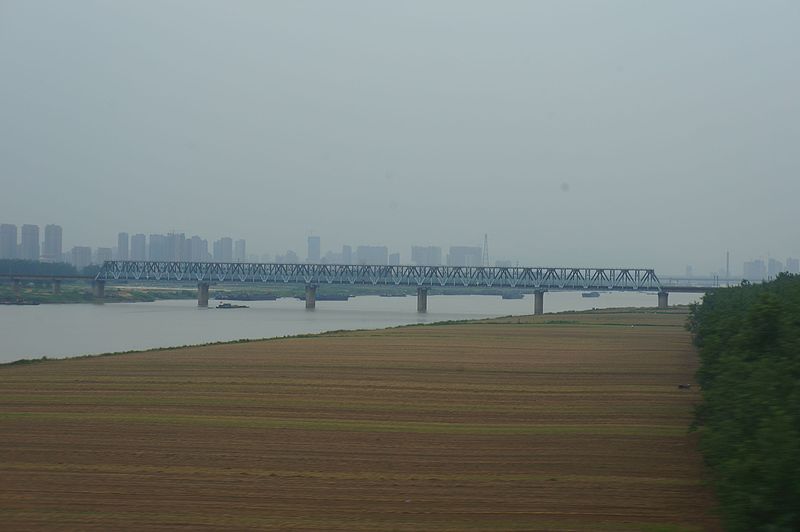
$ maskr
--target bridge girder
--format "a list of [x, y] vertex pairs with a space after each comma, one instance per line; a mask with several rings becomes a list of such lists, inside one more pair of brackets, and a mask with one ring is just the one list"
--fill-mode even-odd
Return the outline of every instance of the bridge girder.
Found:
[[255, 263], [236, 263], [169, 261], [105, 261], [95, 280], [115, 281], [124, 280], [218, 282], [258, 282], [274, 284], [341, 284], [383, 286], [506, 288], [553, 290], [652, 291], [661, 289], [661, 284], [653, 269], [641, 268], [601, 268], [416, 266]]

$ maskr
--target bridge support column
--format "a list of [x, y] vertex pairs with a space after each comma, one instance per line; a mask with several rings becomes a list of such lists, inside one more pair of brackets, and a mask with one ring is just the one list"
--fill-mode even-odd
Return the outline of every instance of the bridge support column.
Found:
[[317, 285], [306, 285], [305, 296], [305, 308], [308, 310], [315, 310], [316, 296]]
[[198, 307], [208, 307], [209, 295], [209, 283], [205, 282], [200, 282], [202, 283], [198, 283]]
[[658, 308], [661, 309], [667, 309], [668, 307], [668, 292], [664, 291], [660, 291], [659, 293], [658, 291]]
[[535, 290], [534, 293], [534, 315], [539, 315], [543, 314], [544, 295], [545, 291], [541, 290]]
[[21, 281], [16, 279], [15, 278], [12, 282], [13, 286], [13, 291], [15, 299], [15, 300], [19, 301], [21, 298]]
[[95, 280], [92, 284], [93, 291], [93, 295], [95, 299], [103, 299], [105, 292], [105, 285], [106, 281], [102, 280]]
[[52, 293], [57, 295], [61, 293], [61, 280], [57, 279], [53, 281], [52, 286]]
[[427, 313], [427, 300], [428, 288], [424, 287], [417, 287], [417, 313]]

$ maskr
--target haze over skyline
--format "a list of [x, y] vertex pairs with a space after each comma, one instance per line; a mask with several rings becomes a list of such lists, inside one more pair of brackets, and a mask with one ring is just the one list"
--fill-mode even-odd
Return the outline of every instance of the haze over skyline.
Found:
[[307, 234], [321, 235], [323, 249], [359, 244], [383, 244], [407, 254], [411, 245], [480, 245], [488, 232], [492, 256], [534, 265], [648, 266], [664, 272], [680, 272], [690, 263], [698, 273], [720, 269], [729, 248], [733, 264], [769, 254], [781, 259], [800, 255], [798, 200], [800, 189], [800, 33], [800, 4], [792, 2], [486, 2], [242, 2], [31, 2], [6, 0], [0, 8], [0, 222], [63, 225], [65, 245], [113, 245], [117, 231], [241, 236], [255, 253], [303, 250]]

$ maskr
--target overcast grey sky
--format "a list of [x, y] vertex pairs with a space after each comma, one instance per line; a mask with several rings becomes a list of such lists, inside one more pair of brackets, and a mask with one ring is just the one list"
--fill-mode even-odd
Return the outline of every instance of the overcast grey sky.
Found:
[[723, 267], [726, 248], [739, 270], [741, 261], [758, 256], [800, 256], [800, 1], [473, 1], [457, 0], [395, 1], [62, 1], [0, 0], [0, 222], [63, 225], [65, 245], [114, 245], [117, 232], [166, 232], [173, 229], [214, 239], [224, 235], [247, 238], [249, 252], [297, 250], [304, 257], [307, 234], [321, 235], [323, 250], [350, 244], [384, 243], [408, 261], [410, 244], [479, 245], [488, 232], [492, 259], [509, 258], [533, 265], [652, 266], [663, 272], [682, 272], [686, 263], [703, 273]]

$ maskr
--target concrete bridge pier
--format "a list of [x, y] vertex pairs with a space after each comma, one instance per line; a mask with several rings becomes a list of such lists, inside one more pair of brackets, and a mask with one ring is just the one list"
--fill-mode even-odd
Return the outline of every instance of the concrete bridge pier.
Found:
[[316, 301], [316, 294], [317, 286], [310, 284], [306, 285], [305, 294], [305, 308], [308, 310], [314, 310]]
[[198, 283], [198, 307], [208, 307], [209, 295], [209, 283], [205, 282], [200, 282], [202, 283]]
[[93, 293], [94, 299], [103, 299], [105, 292], [105, 286], [106, 280], [96, 280], [92, 282]]
[[61, 280], [57, 279], [54, 279], [52, 285], [52, 293], [56, 295], [61, 293]]
[[543, 310], [544, 296], [545, 290], [535, 290], [534, 293], [534, 315], [539, 315], [543, 314]]
[[13, 291], [15, 299], [18, 301], [21, 299], [21, 286], [22, 284], [20, 280], [14, 279], [12, 283], [13, 285]]
[[669, 293], [665, 291], [661, 291], [659, 292], [658, 293], [658, 308], [661, 309], [667, 309], [668, 307], [668, 297]]
[[427, 300], [428, 288], [424, 287], [417, 287], [417, 313], [427, 313]]

